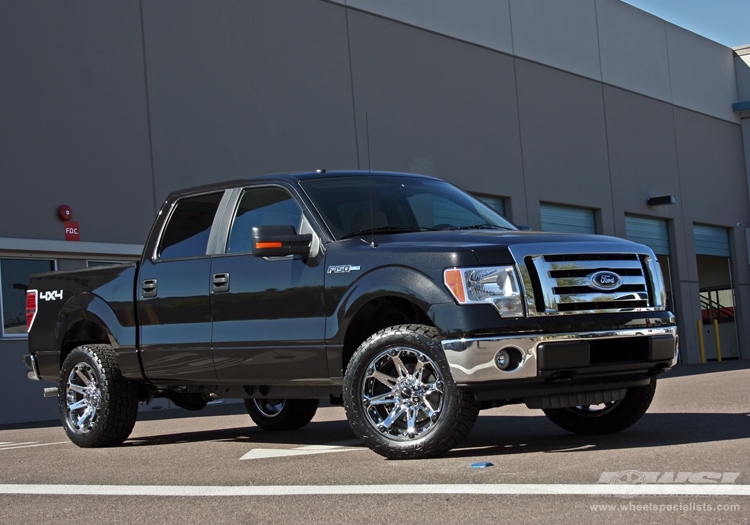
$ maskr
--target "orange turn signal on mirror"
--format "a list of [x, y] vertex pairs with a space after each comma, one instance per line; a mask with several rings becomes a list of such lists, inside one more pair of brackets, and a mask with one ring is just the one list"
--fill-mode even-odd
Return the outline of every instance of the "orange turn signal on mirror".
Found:
[[257, 242], [255, 246], [256, 246], [256, 249], [280, 248], [282, 248], [282, 242]]
[[444, 282], [459, 303], [462, 304], [466, 302], [466, 295], [462, 273], [460, 269], [450, 269], [444, 271]]

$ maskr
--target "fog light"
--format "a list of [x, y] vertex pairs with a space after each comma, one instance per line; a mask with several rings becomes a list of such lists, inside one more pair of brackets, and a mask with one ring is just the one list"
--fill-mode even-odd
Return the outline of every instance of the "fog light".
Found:
[[524, 363], [524, 354], [522, 350], [514, 346], [507, 346], [498, 350], [495, 356], [495, 364], [498, 369], [505, 372], [512, 372], [520, 368]]
[[511, 365], [512, 361], [510, 353], [506, 349], [502, 349], [497, 352], [495, 359], [496, 365], [499, 369], [503, 370], [507, 370]]

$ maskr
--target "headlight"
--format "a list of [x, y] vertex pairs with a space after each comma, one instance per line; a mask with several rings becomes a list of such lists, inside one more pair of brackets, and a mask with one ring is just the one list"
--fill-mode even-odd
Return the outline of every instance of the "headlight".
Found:
[[489, 303], [494, 305], [502, 317], [524, 317], [524, 309], [517, 277], [513, 266], [473, 268], [459, 269], [449, 269], [444, 271], [444, 283], [459, 304], [468, 304]]

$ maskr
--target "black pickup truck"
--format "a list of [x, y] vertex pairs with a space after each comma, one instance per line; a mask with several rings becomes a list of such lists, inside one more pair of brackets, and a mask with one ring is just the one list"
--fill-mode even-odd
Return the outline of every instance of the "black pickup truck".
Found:
[[180, 407], [197, 411], [216, 398], [242, 398], [253, 421], [264, 430], [297, 430], [311, 421], [322, 398], [343, 404], [353, 430], [369, 448], [389, 458], [424, 458], [446, 453], [469, 433], [481, 409], [515, 403], [542, 410], [558, 426], [576, 433], [611, 433], [630, 427], [644, 414], [653, 398], [657, 377], [677, 362], [677, 335], [674, 315], [666, 309], [664, 282], [654, 253], [646, 246], [611, 237], [522, 231], [473, 197], [433, 177], [397, 173], [319, 172], [272, 175], [178, 191], [168, 196], [149, 234], [140, 263], [34, 275], [27, 293], [28, 354], [25, 359], [29, 377], [58, 383], [47, 392], [57, 396], [62, 423], [69, 438], [80, 447], [114, 446], [127, 439], [136, 421], [138, 403], [165, 396]]

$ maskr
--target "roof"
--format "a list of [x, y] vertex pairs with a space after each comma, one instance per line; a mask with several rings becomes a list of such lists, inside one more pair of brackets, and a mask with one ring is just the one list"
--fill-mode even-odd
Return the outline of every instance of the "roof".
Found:
[[267, 174], [238, 179], [230, 180], [176, 190], [170, 193], [167, 200], [171, 200], [187, 194], [206, 193], [245, 185], [249, 182], [277, 182], [281, 181], [291, 183], [315, 179], [336, 177], [367, 176], [373, 177], [386, 176], [397, 176], [439, 180], [431, 176], [409, 173], [381, 171], [351, 170], [339, 170], [329, 171], [322, 169], [314, 171]]

